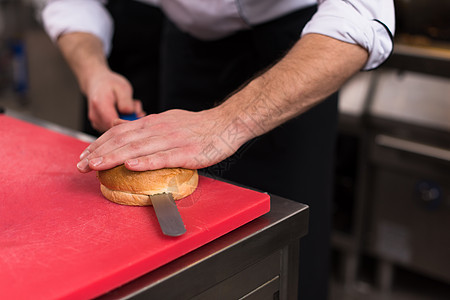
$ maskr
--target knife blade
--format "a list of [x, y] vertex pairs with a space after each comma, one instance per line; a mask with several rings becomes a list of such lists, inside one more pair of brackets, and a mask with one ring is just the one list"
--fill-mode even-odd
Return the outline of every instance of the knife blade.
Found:
[[186, 229], [182, 219], [175, 202], [171, 193], [166, 193], [162, 194], [158, 194], [149, 196], [151, 200], [159, 223], [162, 231], [165, 235], [172, 236], [179, 236], [185, 233]]

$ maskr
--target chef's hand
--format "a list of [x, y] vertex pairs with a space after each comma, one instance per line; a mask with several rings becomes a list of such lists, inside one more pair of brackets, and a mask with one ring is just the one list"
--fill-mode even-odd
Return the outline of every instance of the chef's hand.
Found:
[[146, 114], [142, 111], [142, 106], [140, 101], [134, 100], [132, 96], [133, 92], [131, 85], [126, 78], [114, 72], [109, 68], [104, 51], [102, 41], [96, 36], [90, 33], [80, 32], [70, 32], [61, 35], [57, 41], [59, 47], [67, 61], [77, 78], [81, 91], [88, 97], [88, 116], [94, 128], [101, 132], [105, 131], [112, 127], [114, 122], [118, 117], [119, 113], [124, 114], [136, 113], [139, 118]]
[[124, 163], [128, 169], [137, 171], [156, 169], [166, 167], [181, 167], [197, 169], [209, 166], [221, 161], [235, 152], [242, 144], [255, 137], [265, 133], [308, 110], [337, 90], [349, 78], [364, 66], [368, 57], [368, 52], [360, 46], [344, 42], [319, 34], [308, 34], [301, 38], [281, 61], [251, 81], [244, 87], [218, 106], [212, 109], [199, 112], [191, 112], [180, 110], [173, 110], [160, 114], [148, 116], [136, 121], [122, 122], [105, 133], [82, 153], [78, 167], [81, 172], [108, 169]]
[[132, 96], [133, 91], [131, 85], [126, 78], [118, 74], [108, 70], [103, 70], [91, 76], [85, 90], [88, 101], [88, 117], [93, 127], [98, 131], [103, 132], [109, 129], [113, 126], [114, 122], [119, 116], [119, 114], [127, 114], [136, 113], [137, 117], [141, 117], [145, 116], [145, 112], [142, 109], [142, 101], [134, 100]]
[[244, 137], [245, 129], [240, 136], [236, 134], [239, 130], [236, 123], [228, 120], [229, 116], [222, 116], [217, 108], [198, 112], [193, 112], [182, 110], [170, 110], [160, 114], [152, 114], [135, 121], [117, 121], [117, 125], [110, 129], [84, 150], [80, 157], [80, 162], [76, 165], [81, 172], [88, 172], [92, 170], [102, 170], [111, 168], [124, 163], [127, 169], [137, 171], [150, 170], [169, 167], [181, 167], [193, 169], [203, 168], [218, 163], [235, 152], [249, 137]]

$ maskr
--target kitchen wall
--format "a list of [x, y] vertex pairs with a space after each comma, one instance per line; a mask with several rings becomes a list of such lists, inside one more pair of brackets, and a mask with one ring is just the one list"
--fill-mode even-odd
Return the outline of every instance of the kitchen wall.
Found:
[[81, 96], [75, 79], [58, 50], [45, 33], [36, 18], [36, 8], [31, 1], [3, 0], [0, 5], [0, 106], [65, 126], [77, 130], [81, 128]]

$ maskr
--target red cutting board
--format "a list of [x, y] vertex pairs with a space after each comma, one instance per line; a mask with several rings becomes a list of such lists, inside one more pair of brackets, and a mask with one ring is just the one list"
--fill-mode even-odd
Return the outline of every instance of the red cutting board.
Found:
[[39, 127], [4, 115], [0, 115], [0, 156], [2, 160], [0, 176], [0, 294], [2, 299], [84, 299], [96, 297], [185, 254], [248, 222], [269, 211], [270, 200], [268, 195], [205, 177], [201, 177], [196, 191], [191, 196], [176, 202], [188, 232], [179, 237], [167, 237], [162, 234], [152, 207], [132, 207], [119, 205], [108, 201], [101, 195], [95, 173], [81, 174], [76, 169], [77, 158], [87, 144], [74, 138]]

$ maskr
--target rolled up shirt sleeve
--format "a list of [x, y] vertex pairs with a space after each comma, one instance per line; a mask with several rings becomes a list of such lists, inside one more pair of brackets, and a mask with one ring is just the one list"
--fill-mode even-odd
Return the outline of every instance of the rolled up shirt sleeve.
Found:
[[77, 32], [83, 32], [90, 33], [96, 36], [102, 41], [105, 54], [108, 55], [111, 50], [111, 41], [113, 33], [113, 20], [104, 6], [105, 1], [97, 0], [49, 0], [42, 11], [42, 19], [45, 30], [52, 40], [56, 41], [58, 37], [66, 33]]
[[369, 54], [368, 60], [363, 68], [365, 70], [369, 70], [377, 67], [385, 61], [391, 53], [393, 48], [393, 34], [395, 30], [395, 16], [393, 0], [319, 0], [317, 12], [303, 30], [302, 35], [310, 33], [316, 33], [325, 35], [342, 41], [359, 45], [367, 50]]

